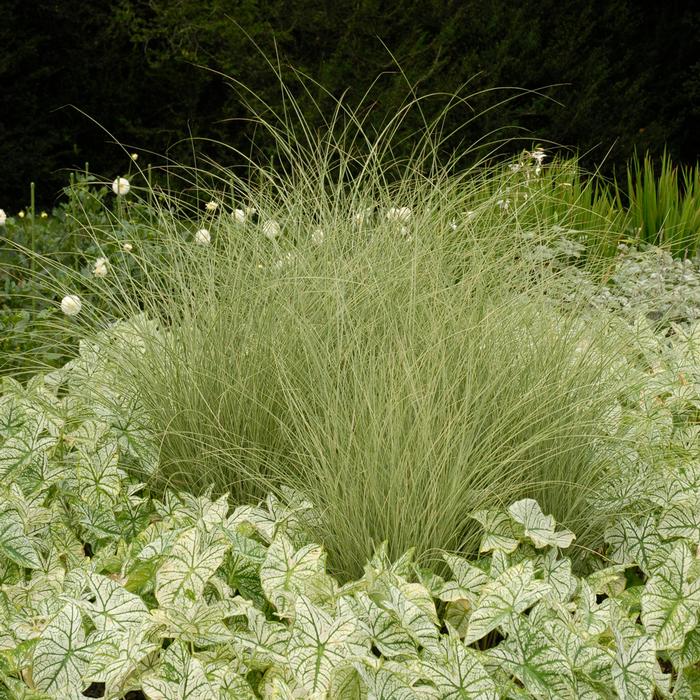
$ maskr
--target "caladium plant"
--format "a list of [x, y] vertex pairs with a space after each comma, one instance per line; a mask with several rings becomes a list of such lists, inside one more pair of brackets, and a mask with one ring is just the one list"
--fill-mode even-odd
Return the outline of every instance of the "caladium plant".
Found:
[[[392, 563], [381, 546], [367, 564], [362, 578], [342, 585], [328, 572], [324, 548], [311, 540], [307, 526], [313, 506], [297, 493], [251, 505], [231, 504], [227, 498], [167, 491], [156, 499], [134, 475], [151, 473], [159, 456], [138, 404], [112, 389], [109, 371], [99, 361], [99, 348], [85, 344], [79, 357], [61, 370], [32, 379], [26, 386], [4, 378], [0, 406], [0, 698], [57, 699], [90, 697], [167, 699], [256, 698], [426, 699], [451, 698], [694, 698], [700, 691], [700, 467], [688, 439], [698, 371], [690, 356], [695, 335], [678, 333], [671, 341], [647, 335], [636, 360], [647, 377], [645, 401], [625, 398], [609, 429], [618, 436], [630, 479], [615, 476], [609, 496], [620, 512], [606, 531], [607, 549], [586, 576], [571, 561], [576, 537], [531, 499], [522, 499], [505, 508], [473, 513], [484, 532], [478, 557], [445, 552], [441, 575], [425, 570], [408, 554]], [[649, 371], [646, 361], [656, 362], [661, 371]]]

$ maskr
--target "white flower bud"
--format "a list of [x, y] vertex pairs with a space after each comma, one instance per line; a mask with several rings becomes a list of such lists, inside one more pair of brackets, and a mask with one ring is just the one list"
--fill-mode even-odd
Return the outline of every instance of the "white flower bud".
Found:
[[93, 271], [93, 276], [100, 278], [106, 277], [108, 270], [107, 266], [108, 262], [108, 258], [101, 258], [96, 259]]
[[235, 209], [231, 214], [234, 220], [238, 224], [244, 224], [247, 217], [246, 212], [242, 209]]
[[203, 228], [195, 232], [195, 242], [200, 245], [209, 245], [211, 241], [211, 237], [210, 233], [207, 229]]
[[0, 226], [5, 225], [6, 223], [7, 217], [5, 211], [2, 209], [0, 209]]
[[218, 208], [218, 204], [217, 202], [212, 200], [212, 201], [207, 202], [205, 205], [206, 210], [210, 212], [214, 212]]
[[266, 221], [263, 225], [262, 230], [263, 234], [269, 239], [272, 240], [278, 237], [281, 231], [279, 223], [273, 219], [271, 219]]
[[400, 222], [404, 223], [410, 220], [412, 213], [411, 209], [408, 207], [394, 207], [387, 210], [386, 215], [386, 219], [389, 221]]
[[133, 249], [133, 247], [131, 243], [125, 242], [122, 246], [123, 250], [128, 253], [132, 251]]
[[64, 314], [68, 316], [74, 316], [81, 312], [82, 304], [80, 298], [76, 295], [66, 295], [61, 302], [61, 309]]
[[127, 179], [122, 177], [118, 177], [113, 181], [112, 186], [112, 190], [116, 195], [121, 196], [128, 194], [130, 190], [130, 184]]

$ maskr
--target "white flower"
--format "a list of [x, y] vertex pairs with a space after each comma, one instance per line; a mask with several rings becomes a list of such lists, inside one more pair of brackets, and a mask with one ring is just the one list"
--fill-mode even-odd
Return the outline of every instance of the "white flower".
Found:
[[507, 210], [509, 206], [509, 201], [507, 200], [499, 199], [496, 204], [502, 210]]
[[387, 210], [386, 215], [387, 221], [406, 222], [411, 218], [412, 212], [409, 207], [395, 207]]
[[356, 224], [361, 226], [367, 222], [373, 214], [374, 208], [373, 206], [368, 206], [361, 211], [357, 213], [353, 216], [353, 219]]
[[5, 225], [7, 218], [5, 211], [2, 209], [0, 209], [0, 226]]
[[115, 194], [119, 196], [125, 195], [129, 193], [130, 188], [130, 184], [127, 179], [122, 177], [118, 177], [113, 181], [112, 185], [112, 189]]
[[318, 228], [313, 231], [311, 235], [311, 239], [314, 244], [319, 245], [323, 242], [325, 235], [323, 229]]
[[535, 169], [535, 175], [538, 176], [541, 174], [541, 166], [538, 164]]
[[211, 241], [211, 237], [210, 233], [207, 229], [203, 228], [198, 230], [195, 234], [195, 242], [200, 245], [209, 245]]
[[263, 225], [262, 230], [263, 233], [268, 239], [273, 240], [280, 234], [281, 230], [279, 223], [273, 219], [271, 219], [266, 221]]
[[44, 211], [43, 210], [40, 214], [40, 218], [48, 218], [48, 214]]
[[93, 275], [96, 277], [102, 278], [106, 276], [108, 272], [107, 265], [109, 259], [100, 257], [95, 262], [93, 271]]
[[25, 212], [22, 210], [21, 209], [18, 213], [18, 217], [20, 218], [24, 218], [25, 216]]
[[536, 148], [530, 155], [533, 159], [537, 161], [538, 165], [541, 165], [543, 160], [546, 156], [544, 150], [541, 148]]
[[251, 206], [252, 207], [246, 207], [244, 210], [246, 217], [250, 217], [256, 214], [257, 213], [257, 209], [256, 208]]
[[521, 165], [519, 164], [510, 164], [509, 167], [512, 172], [517, 172], [521, 169]]
[[131, 153], [130, 156], [133, 161], [137, 161], [139, 156], [138, 157], [138, 153]]
[[218, 208], [218, 204], [217, 202], [212, 200], [212, 201], [207, 202], [205, 205], [205, 209], [210, 212], [214, 212]]
[[247, 218], [246, 213], [243, 209], [235, 209], [231, 214], [235, 222], [239, 224], [244, 224]]
[[125, 242], [122, 247], [124, 251], [128, 253], [132, 251], [133, 249], [133, 247], [131, 243]]
[[64, 314], [68, 316], [74, 316], [81, 312], [82, 304], [80, 298], [76, 295], [66, 295], [61, 302], [61, 309]]

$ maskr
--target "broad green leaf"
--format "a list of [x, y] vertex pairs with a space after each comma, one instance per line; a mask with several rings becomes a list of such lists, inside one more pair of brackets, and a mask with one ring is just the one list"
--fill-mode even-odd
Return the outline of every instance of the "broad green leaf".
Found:
[[158, 571], [156, 577], [156, 597], [161, 606], [175, 606], [181, 598], [194, 602], [202, 595], [207, 582], [220, 566], [230, 545], [218, 537], [204, 532], [198, 527], [191, 527], [179, 536], [172, 550]]
[[534, 567], [532, 561], [525, 561], [508, 569], [496, 579], [485, 585], [470, 619], [465, 643], [469, 644], [481, 638], [502, 624], [510, 621], [513, 616], [522, 612], [533, 605], [551, 590], [549, 584], [534, 578]]
[[508, 553], [514, 552], [518, 548], [519, 540], [513, 530], [512, 522], [510, 518], [507, 514], [497, 510], [481, 510], [473, 513], [471, 517], [477, 520], [482, 526], [485, 531], [480, 546], [480, 552], [501, 551]]
[[655, 647], [653, 639], [647, 636], [640, 636], [628, 646], [614, 629], [617, 646], [617, 651], [612, 668], [612, 674], [614, 686], [620, 698], [627, 700], [651, 700], [653, 695], [655, 670], [656, 666]]
[[574, 541], [576, 535], [565, 529], [555, 533], [556, 521], [552, 515], [544, 515], [537, 501], [530, 499], [523, 499], [511, 505], [508, 509], [509, 514], [515, 521], [523, 526], [525, 534], [538, 549], [547, 546], [566, 548]]
[[38, 689], [49, 692], [54, 692], [63, 688], [82, 687], [84, 677], [94, 650], [94, 645], [86, 641], [83, 628], [80, 609], [74, 603], [68, 602], [55, 616], [44, 629], [34, 650], [32, 672], [34, 683]]
[[647, 632], [655, 637], [657, 649], [682, 649], [685, 635], [698, 624], [698, 613], [700, 609], [700, 579], [689, 582], [690, 568], [693, 562], [693, 555], [686, 542], [678, 541], [674, 546], [667, 560], [657, 568], [647, 583], [641, 598], [641, 618]]

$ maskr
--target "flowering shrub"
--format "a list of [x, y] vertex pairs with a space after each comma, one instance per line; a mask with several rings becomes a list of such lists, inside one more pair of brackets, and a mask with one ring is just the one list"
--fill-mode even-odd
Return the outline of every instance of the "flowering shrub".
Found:
[[[507, 508], [473, 513], [483, 529], [479, 558], [443, 553], [440, 574], [419, 567], [409, 553], [392, 563], [380, 546], [359, 580], [341, 584], [326, 571], [324, 549], [308, 539], [314, 508], [297, 494], [232, 508], [226, 497], [168, 492], [154, 499], [134, 474], [151, 475], [157, 467], [157, 450], [138, 405], [116, 389], [99, 343], [133, 343], [129, 324], [120, 324], [95, 343], [82, 342], [80, 357], [53, 373], [36, 377], [25, 387], [5, 377], [0, 396], [0, 683], [6, 697], [61, 698], [97, 697], [120, 698], [136, 690], [148, 698], [611, 698], [695, 698], [700, 688], [700, 507], [700, 468], [676, 449], [688, 435], [665, 418], [647, 419], [655, 401], [638, 406], [628, 397], [611, 427], [660, 454], [665, 450], [667, 464], [651, 463], [659, 478], [640, 482], [636, 473], [610, 495], [633, 510], [645, 500], [648, 508], [612, 522], [606, 536], [609, 548], [587, 575], [577, 571], [568, 552], [575, 553], [575, 537], [527, 498]], [[678, 336], [673, 353], [658, 353], [665, 341], [640, 328], [640, 347], [661, 363], [652, 375], [639, 363], [649, 382], [641, 393], [651, 399], [669, 393], [681, 356], [697, 365], [695, 336]], [[689, 400], [678, 391], [669, 405]], [[694, 387], [694, 375], [678, 387]]]

